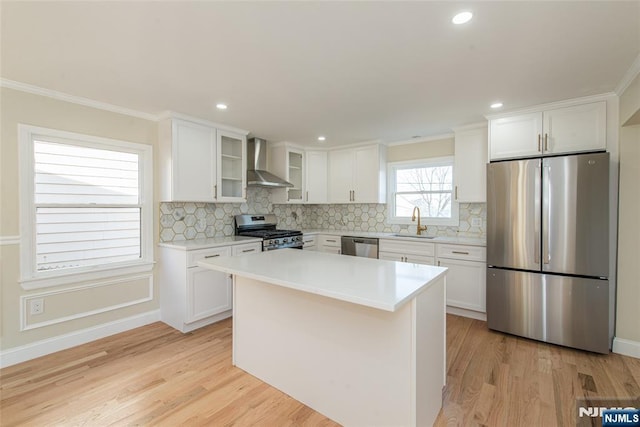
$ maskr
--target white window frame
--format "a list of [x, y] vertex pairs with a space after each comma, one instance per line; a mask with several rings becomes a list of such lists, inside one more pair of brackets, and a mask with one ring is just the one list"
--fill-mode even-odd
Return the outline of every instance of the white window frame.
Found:
[[[391, 162], [387, 164], [387, 181], [388, 185], [387, 198], [387, 224], [417, 225], [417, 221], [411, 221], [411, 218], [395, 216], [396, 174], [397, 169], [426, 167], [449, 166], [454, 167], [454, 156], [447, 156], [445, 157], [438, 157], [415, 160], [395, 162]], [[451, 191], [452, 195], [451, 218], [439, 218], [423, 216], [421, 211], [421, 224], [429, 226], [459, 226], [459, 204], [455, 200], [454, 194], [455, 184], [455, 169], [451, 178], [454, 180]]]
[[[76, 133], [27, 125], [18, 124], [19, 147], [20, 231], [20, 284], [25, 289], [35, 289], [79, 282], [151, 271], [153, 267], [153, 157], [152, 146]], [[139, 176], [141, 216], [141, 258], [135, 260], [116, 263], [57, 270], [37, 271], [36, 256], [36, 217], [34, 179], [35, 175], [34, 142], [38, 139], [99, 149], [103, 149], [134, 153], [139, 156]]]

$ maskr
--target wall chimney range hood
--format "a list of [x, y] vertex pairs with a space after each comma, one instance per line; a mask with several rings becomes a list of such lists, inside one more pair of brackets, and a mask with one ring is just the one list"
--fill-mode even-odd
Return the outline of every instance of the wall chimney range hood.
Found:
[[294, 187], [292, 184], [278, 177], [267, 171], [267, 141], [260, 138], [252, 138], [247, 140], [247, 185], [274, 188]]

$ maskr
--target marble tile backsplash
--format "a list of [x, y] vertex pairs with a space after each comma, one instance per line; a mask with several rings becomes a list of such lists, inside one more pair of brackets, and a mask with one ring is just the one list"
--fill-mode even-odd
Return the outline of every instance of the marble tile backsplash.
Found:
[[[272, 204], [269, 189], [251, 186], [248, 190], [246, 203], [216, 203], [164, 202], [160, 203], [160, 241], [165, 242], [196, 239], [200, 238], [230, 236], [234, 234], [233, 216], [238, 214], [273, 213], [277, 216], [278, 228], [287, 229], [317, 229], [392, 232], [410, 231], [415, 230], [415, 226], [409, 225], [387, 224], [385, 220], [386, 216], [386, 204], [356, 204], [300, 205]], [[429, 226], [428, 234], [441, 236], [484, 237], [486, 232], [486, 205], [482, 203], [460, 204], [459, 209], [460, 223], [458, 227], [438, 226]], [[482, 226], [471, 226], [473, 218], [478, 220]]]

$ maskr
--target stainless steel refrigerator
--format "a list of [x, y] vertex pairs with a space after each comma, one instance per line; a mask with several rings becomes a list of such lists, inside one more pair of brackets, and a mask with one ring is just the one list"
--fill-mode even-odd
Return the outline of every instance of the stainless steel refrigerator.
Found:
[[607, 354], [611, 345], [609, 322], [612, 302], [609, 297], [609, 153], [588, 153], [575, 155], [495, 162], [488, 164], [487, 183], [487, 319], [488, 328], [547, 342]]

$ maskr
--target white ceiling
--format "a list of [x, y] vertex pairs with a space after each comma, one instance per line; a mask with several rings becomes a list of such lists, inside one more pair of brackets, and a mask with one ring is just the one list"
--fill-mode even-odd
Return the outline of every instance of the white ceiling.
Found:
[[[170, 110], [241, 128], [272, 141], [287, 141], [314, 145], [318, 135], [327, 135], [326, 146], [375, 140], [392, 141], [448, 133], [453, 127], [481, 121], [496, 99], [505, 103], [505, 110], [613, 91], [640, 52], [640, 1], [566, 2], [183, 2], [1, 2], [1, 77], [153, 114]], [[471, 10], [475, 16], [469, 24], [455, 27], [449, 20], [459, 10]], [[227, 102], [228, 111], [215, 110], [216, 102]]]

